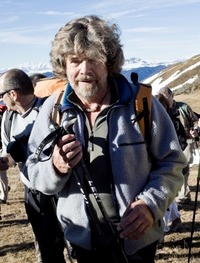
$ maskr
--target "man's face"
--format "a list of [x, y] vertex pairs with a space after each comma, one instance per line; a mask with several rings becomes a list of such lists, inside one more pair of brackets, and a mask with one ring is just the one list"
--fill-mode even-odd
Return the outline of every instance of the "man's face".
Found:
[[69, 55], [66, 59], [66, 67], [67, 67], [66, 71], [68, 79], [73, 89], [77, 95], [78, 97], [88, 99], [90, 100], [96, 98], [99, 93], [100, 95], [102, 90], [104, 91], [106, 87], [107, 83], [107, 69], [105, 64], [98, 60], [80, 59], [77, 56], [73, 55]]
[[14, 110], [15, 110], [15, 105], [16, 105], [14, 101], [13, 101], [11, 97], [13, 95], [9, 94], [12, 92], [10, 91], [5, 91], [4, 84], [4, 79], [6, 75], [5, 74], [1, 76], [0, 79], [0, 99], [3, 100], [4, 103], [9, 111]]
[[170, 108], [172, 108], [174, 100], [173, 98], [173, 94], [169, 94], [167, 98], [170, 106]]

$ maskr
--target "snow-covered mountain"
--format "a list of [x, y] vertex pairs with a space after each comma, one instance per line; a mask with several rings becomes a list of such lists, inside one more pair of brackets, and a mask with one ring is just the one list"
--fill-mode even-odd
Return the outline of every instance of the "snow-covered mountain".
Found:
[[[33, 74], [34, 73], [39, 73], [52, 72], [52, 68], [50, 64], [51, 63], [34, 63], [30, 62], [30, 63], [19, 64], [19, 65], [14, 68], [16, 68], [20, 69], [27, 73], [29, 75]], [[0, 74], [1, 74], [7, 70], [11, 69], [9, 68], [3, 68], [1, 69], [0, 70]]]
[[131, 72], [135, 71], [138, 75], [138, 78], [140, 82], [145, 81], [143, 80], [157, 73], [166, 68], [166, 65], [162, 64], [164, 65], [150, 66], [145, 66], [137, 67], [135, 66], [129, 69], [125, 69], [123, 68], [121, 72], [129, 81], [131, 81], [130, 78]]
[[[137, 72], [139, 76], [139, 81], [143, 81], [143, 80], [165, 68], [167, 68], [165, 67], [171, 63], [169, 62], [156, 62], [158, 61], [153, 62], [149, 62], [142, 60], [139, 58], [131, 58], [126, 60], [122, 70], [122, 74], [130, 80], [130, 73], [133, 71]], [[33, 63], [24, 63], [26, 64], [21, 64], [16, 67], [20, 69], [21, 69], [29, 75], [33, 74], [34, 73], [42, 73], [47, 75], [51, 75], [52, 69], [50, 63], [37, 63], [39, 64]], [[4, 69], [0, 69], [0, 74], [4, 72], [10, 68], [2, 68]]]
[[137, 58], [133, 57], [134, 58], [126, 59], [125, 62], [123, 66], [123, 70], [129, 70], [134, 68], [149, 67], [154, 67], [162, 65], [163, 66], [167, 66], [170, 64], [176, 63], [171, 61], [166, 62], [165, 60], [165, 62], [163, 61], [164, 62], [158, 61], [152, 61], [148, 62], [140, 59], [141, 58]]
[[[125, 62], [121, 72], [130, 82], [130, 75], [132, 71], [138, 73], [140, 83], [141, 82], [150, 83], [153, 88], [153, 94], [155, 94], [159, 87], [167, 86], [173, 90], [180, 91], [182, 87], [188, 84], [200, 81], [200, 54], [188, 59], [186, 59], [183, 61], [178, 60], [173, 62], [169, 62], [153, 61], [149, 62], [142, 60], [139, 58], [132, 58], [125, 60]], [[52, 76], [52, 69], [50, 63], [37, 63], [39, 64], [31, 63], [25, 63], [27, 64], [22, 64], [17, 67], [25, 71], [29, 75], [36, 73], [42, 73], [48, 76]], [[9, 69], [0, 69], [0, 74]]]
[[157, 73], [145, 79], [144, 82], [147, 83], [151, 84], [153, 88], [153, 93], [155, 94], [159, 88], [166, 86], [167, 86], [173, 90], [177, 94], [182, 92], [185, 90], [190, 86], [190, 90], [192, 88], [197, 88], [194, 86], [200, 86], [200, 54], [198, 54], [182, 62], [175, 63], [170, 65], [164, 69]]

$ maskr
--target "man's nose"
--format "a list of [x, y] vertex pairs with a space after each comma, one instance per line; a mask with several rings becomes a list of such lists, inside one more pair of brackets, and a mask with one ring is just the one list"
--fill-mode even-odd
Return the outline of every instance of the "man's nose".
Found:
[[92, 69], [92, 63], [91, 62], [87, 60], [83, 60], [80, 64], [80, 72], [81, 74], [85, 74], [89, 73]]

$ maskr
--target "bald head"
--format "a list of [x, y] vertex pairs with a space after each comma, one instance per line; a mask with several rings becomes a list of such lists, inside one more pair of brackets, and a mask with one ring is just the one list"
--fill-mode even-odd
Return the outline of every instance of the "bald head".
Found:
[[163, 87], [159, 89], [158, 92], [158, 93], [163, 94], [163, 97], [164, 95], [167, 99], [169, 96], [173, 96], [173, 93], [171, 89], [167, 87]]
[[168, 100], [170, 107], [171, 108], [172, 108], [174, 101], [174, 95], [171, 89], [167, 87], [163, 87], [159, 89], [157, 93], [158, 94], [156, 95], [161, 94]]
[[24, 95], [29, 95], [34, 93], [34, 90], [32, 82], [28, 75], [23, 71], [19, 69], [12, 69], [5, 72], [5, 73], [0, 76], [0, 94], [7, 92], [11, 90], [16, 90], [20, 93]]

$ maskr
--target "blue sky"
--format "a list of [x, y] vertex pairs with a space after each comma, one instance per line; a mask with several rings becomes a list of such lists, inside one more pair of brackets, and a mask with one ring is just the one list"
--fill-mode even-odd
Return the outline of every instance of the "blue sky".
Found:
[[126, 59], [133, 57], [140, 58], [147, 61], [172, 61], [187, 58], [200, 53], [200, 35], [199, 22], [200, 0], [101, 0], [98, 1], [90, 0], [9, 0], [0, 0], [0, 68], [9, 67], [16, 67], [22, 64], [29, 63], [49, 63], [49, 54], [51, 46], [51, 42], [58, 30], [70, 20], [76, 17], [93, 14], [95, 14], [117, 23], [121, 31], [121, 40]]

